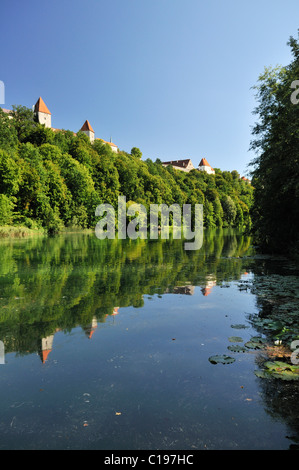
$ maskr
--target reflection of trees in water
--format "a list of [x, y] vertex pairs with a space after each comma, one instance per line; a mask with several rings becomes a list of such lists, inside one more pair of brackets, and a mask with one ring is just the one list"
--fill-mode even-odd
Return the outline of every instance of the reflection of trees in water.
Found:
[[68, 331], [79, 325], [87, 332], [95, 317], [98, 322], [104, 322], [107, 315], [112, 315], [115, 307], [142, 307], [144, 295], [164, 294], [166, 292], [182, 292], [181, 288], [188, 285], [187, 292], [192, 291], [192, 286], [206, 287], [212, 278], [214, 284], [220, 284], [224, 281], [238, 279], [244, 270], [244, 263], [249, 261], [237, 257], [247, 253], [250, 243], [249, 238], [232, 231], [217, 230], [205, 232], [203, 248], [196, 251], [185, 251], [183, 241], [179, 240], [159, 240], [151, 241], [135, 240], [98, 240], [94, 235], [72, 234], [50, 238], [39, 238], [9, 242], [3, 242], [0, 246], [1, 263], [0, 268], [0, 338], [4, 340], [6, 352], [16, 351], [20, 354], [41, 351], [41, 339], [49, 337], [57, 330]]
[[[263, 364], [268, 360], [273, 361], [277, 360], [291, 364], [289, 347], [291, 342], [299, 333], [299, 322], [298, 307], [299, 285], [298, 269], [292, 263], [280, 258], [274, 259], [267, 256], [258, 260], [252, 267], [254, 275], [250, 288], [256, 296], [256, 302], [258, 309], [258, 315], [248, 315], [257, 332], [267, 338], [267, 342], [270, 346], [270, 352], [265, 351], [257, 357], [257, 368], [263, 368]], [[289, 429], [290, 448], [299, 448], [299, 384], [298, 380], [288, 382], [280, 379], [257, 378], [266, 411], [275, 419], [286, 423]], [[275, 347], [274, 341], [278, 334], [283, 344], [279, 348]], [[285, 333], [283, 327], [287, 327]]]
[[261, 392], [261, 397], [264, 403], [265, 411], [275, 419], [285, 423], [288, 428], [288, 435], [285, 436], [290, 439], [290, 449], [299, 448], [299, 395], [298, 382], [284, 382], [278, 379], [268, 380], [270, 379], [258, 379]]
[[[250, 252], [250, 239], [234, 231], [205, 231], [204, 244], [201, 250], [186, 252], [180, 240], [137, 241], [101, 241], [92, 235], [71, 235], [0, 243], [0, 339], [4, 341], [6, 353], [13, 351], [21, 355], [38, 352], [44, 363], [52, 347], [53, 335], [58, 331], [70, 331], [73, 327], [81, 326], [87, 338], [91, 338], [97, 327], [110, 316], [117, 315], [119, 307], [133, 306], [138, 307], [143, 306], [143, 295], [163, 295], [168, 292], [192, 295], [194, 286], [200, 286], [204, 296], [215, 285], [239, 279], [244, 272], [251, 270], [256, 274], [254, 289], [261, 318], [267, 318], [275, 313], [281, 302], [277, 302], [262, 289], [259, 280], [276, 273], [279, 265], [266, 260], [255, 261], [246, 257]], [[266, 410], [273, 418], [285, 422], [290, 429], [290, 443], [299, 443], [299, 397], [298, 382], [286, 382], [256, 378], [259, 383], [261, 394]], [[295, 275], [294, 271], [285, 270], [284, 275]]]

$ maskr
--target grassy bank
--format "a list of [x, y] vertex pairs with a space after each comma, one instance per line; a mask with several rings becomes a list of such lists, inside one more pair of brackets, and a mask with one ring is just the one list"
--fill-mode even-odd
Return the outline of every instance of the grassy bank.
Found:
[[21, 238], [30, 237], [38, 235], [45, 235], [46, 231], [43, 229], [31, 229], [25, 226], [10, 226], [6, 225], [4, 226], [0, 226], [0, 239], [3, 238]]
[[[29, 228], [25, 226], [16, 226], [6, 225], [4, 226], [0, 226], [0, 239], [15, 238], [26, 238], [36, 236], [48, 236], [47, 230], [42, 228]], [[74, 233], [94, 233], [94, 229], [83, 229], [79, 227], [65, 227], [58, 231], [57, 234]]]

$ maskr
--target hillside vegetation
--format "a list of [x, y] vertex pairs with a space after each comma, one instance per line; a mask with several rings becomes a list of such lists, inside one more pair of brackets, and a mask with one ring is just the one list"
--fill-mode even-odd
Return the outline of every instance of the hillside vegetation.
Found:
[[126, 196], [127, 203], [135, 202], [143, 204], [148, 210], [150, 203], [164, 203], [168, 205], [175, 203], [180, 205], [202, 203], [204, 207], [204, 227], [239, 227], [250, 228], [251, 224], [250, 210], [253, 198], [253, 189], [250, 183], [241, 179], [237, 171], [222, 171], [217, 168], [214, 176], [196, 170], [186, 173], [175, 170], [171, 167], [164, 168], [159, 159], [142, 161], [142, 152], [134, 146], [130, 153], [123, 151], [114, 154], [109, 145], [97, 140], [92, 144], [84, 133], [80, 132], [75, 135], [70, 131], [54, 131], [35, 122], [32, 110], [22, 106], [13, 106], [12, 119], [0, 109], [0, 225], [24, 226], [30, 228], [43, 228], [49, 232], [56, 232], [66, 227], [94, 228], [96, 224], [95, 209], [100, 203], [110, 203], [116, 210], [119, 195]]

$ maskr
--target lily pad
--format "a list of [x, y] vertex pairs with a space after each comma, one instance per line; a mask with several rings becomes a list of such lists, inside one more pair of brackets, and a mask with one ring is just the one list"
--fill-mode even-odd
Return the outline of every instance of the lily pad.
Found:
[[245, 329], [250, 327], [244, 324], [234, 324], [230, 326], [232, 327], [230, 328], [239, 329]]
[[264, 370], [255, 370], [254, 372], [257, 377], [262, 378], [271, 378], [271, 374], [268, 371]]
[[262, 349], [264, 347], [262, 343], [260, 343], [252, 341], [249, 341], [245, 343], [245, 347], [247, 347], [249, 349]]
[[257, 326], [260, 326], [264, 328], [265, 329], [273, 330], [274, 331], [278, 331], [282, 329], [284, 325], [283, 325], [281, 321], [274, 321], [271, 319], [258, 319], [253, 323]]
[[240, 337], [236, 336], [232, 336], [227, 339], [231, 342], [243, 342], [243, 339]]
[[252, 338], [251, 336], [251, 341], [257, 342], [263, 344], [261, 343], [266, 343], [267, 341], [267, 339], [260, 336], [253, 336]]
[[249, 348], [250, 349], [262, 349], [264, 346], [264, 344], [266, 341], [267, 340], [261, 337], [252, 337], [249, 341], [245, 343], [245, 347]]
[[210, 357], [209, 360], [212, 364], [219, 364], [217, 363], [225, 364], [229, 364], [235, 362], [235, 359], [229, 356], [225, 355], [216, 355]]
[[294, 380], [299, 380], [299, 365], [291, 365], [284, 362], [278, 361], [269, 361], [264, 364], [265, 369], [260, 371], [255, 371], [255, 375], [262, 378], [278, 378], [289, 381]]
[[232, 346], [228, 346], [227, 349], [233, 352], [247, 352], [247, 349], [245, 347], [238, 345], [230, 345]]

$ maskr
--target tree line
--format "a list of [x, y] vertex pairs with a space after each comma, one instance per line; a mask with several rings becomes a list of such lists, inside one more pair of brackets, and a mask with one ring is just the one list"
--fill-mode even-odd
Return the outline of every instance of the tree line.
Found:
[[255, 90], [258, 104], [254, 112], [259, 117], [253, 129], [253, 139], [250, 147], [256, 152], [256, 156], [252, 162], [252, 181], [255, 188], [254, 195], [254, 203], [252, 208], [253, 230], [256, 239], [260, 247], [265, 251], [285, 254], [294, 256], [299, 254], [299, 98], [299, 42], [291, 36], [288, 42], [293, 58], [290, 64], [286, 66], [266, 67], [264, 71], [259, 77]]
[[251, 225], [251, 216], [250, 212], [253, 200], [253, 188], [248, 182], [241, 179], [237, 171], [227, 171], [215, 170], [215, 176], [196, 170], [187, 173], [175, 170], [170, 166], [164, 167], [159, 159], [141, 159], [142, 153], [137, 147], [133, 147], [130, 153], [123, 151], [113, 152], [108, 144], [98, 139], [92, 144], [83, 132], [74, 133], [68, 130], [54, 131], [36, 122], [32, 110], [20, 105], [12, 107], [11, 118], [0, 109], [0, 225], [20, 225], [35, 229], [42, 228], [50, 232], [58, 232], [66, 227], [94, 228], [96, 223], [95, 208], [102, 203], [109, 203], [117, 210], [118, 195], [125, 195], [128, 206], [133, 202], [142, 204], [148, 209], [150, 204], [192, 204], [204, 204], [204, 227], [239, 227], [249, 229]]

